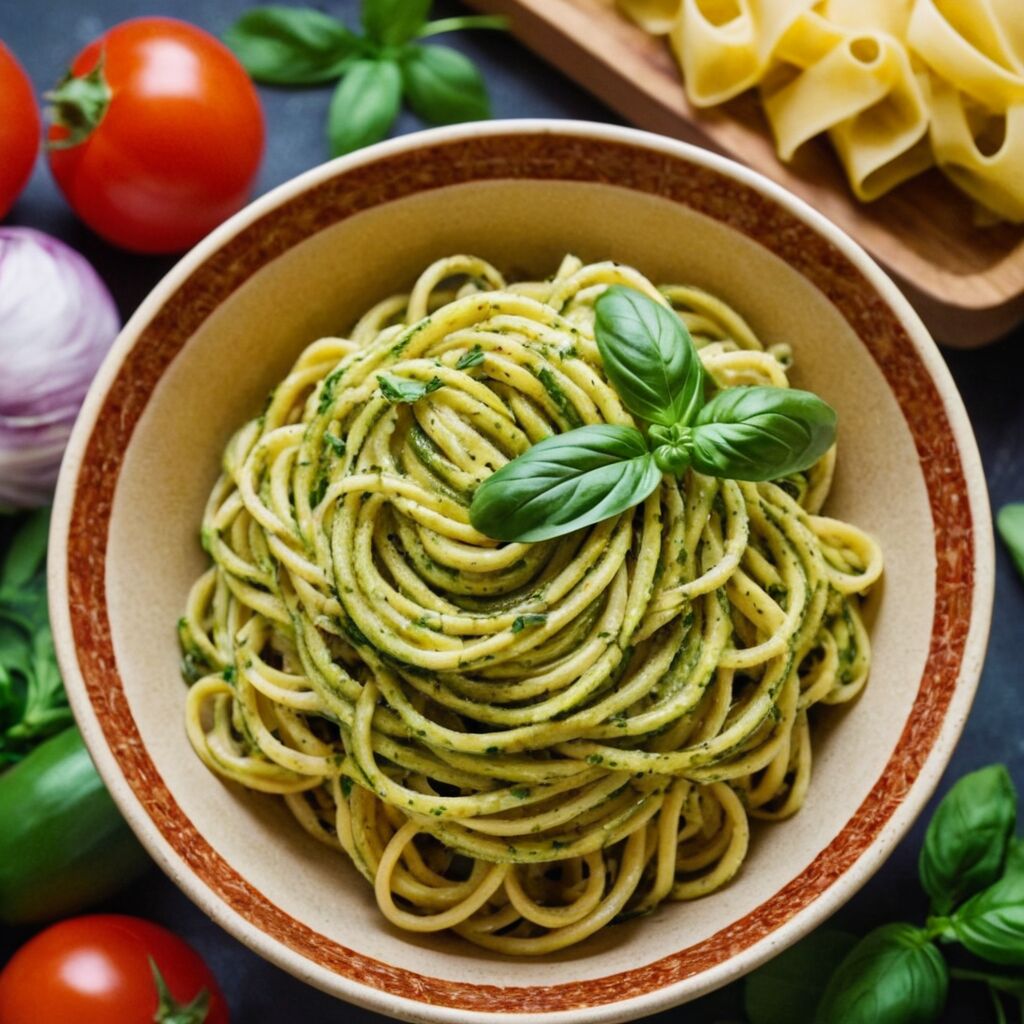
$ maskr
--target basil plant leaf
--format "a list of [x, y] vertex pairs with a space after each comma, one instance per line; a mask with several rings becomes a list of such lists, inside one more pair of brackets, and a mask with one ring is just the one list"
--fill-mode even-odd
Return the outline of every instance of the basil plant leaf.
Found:
[[634, 289], [617, 285], [609, 287], [595, 302], [595, 338], [602, 357], [604, 372], [628, 410], [642, 420], [667, 427], [692, 421], [704, 398], [704, 370], [687, 328], [673, 311]]
[[0, 574], [0, 596], [8, 597], [28, 584], [44, 565], [50, 519], [50, 511], [48, 507], [29, 514], [11, 540]]
[[635, 428], [617, 425], [590, 425], [543, 439], [489, 477], [478, 487], [470, 508], [470, 520], [478, 531], [497, 540], [531, 542], [550, 539], [594, 524], [629, 509], [649, 496], [658, 486], [662, 478], [642, 434]]
[[920, 856], [919, 867], [922, 884], [929, 896], [933, 914], [945, 915], [966, 899], [996, 881], [1002, 873], [1008, 847], [1016, 822], [1016, 791], [1004, 765], [993, 765], [963, 776], [949, 791], [940, 803], [929, 824]]
[[417, 35], [426, 22], [432, 0], [363, 0], [361, 15], [362, 24], [367, 34], [372, 41], [384, 46], [400, 46]]
[[822, 997], [831, 975], [857, 943], [857, 938], [851, 934], [830, 929], [818, 929], [748, 975], [745, 980], [744, 1002], [748, 1024], [790, 1024], [811, 1018]]
[[489, 118], [491, 114], [490, 104], [484, 80], [473, 62], [456, 50], [442, 46], [416, 46], [403, 58], [402, 67], [405, 95], [413, 111], [426, 121], [437, 124], [448, 124]]
[[336, 79], [359, 50], [359, 39], [338, 20], [314, 9], [276, 6], [253, 8], [241, 16], [224, 35], [224, 41], [255, 80], [269, 84], [290, 85], [310, 84]]
[[1000, 534], [1010, 553], [1019, 573], [1024, 577], [1024, 503], [1015, 503], [1004, 506], [1000, 511], [997, 518], [997, 526]]
[[333, 95], [328, 114], [328, 132], [332, 156], [339, 156], [378, 141], [386, 136], [400, 109], [401, 97], [401, 73], [397, 64], [389, 60], [359, 59], [351, 64]]
[[691, 464], [698, 471], [707, 475], [749, 481], [771, 480], [804, 470], [814, 464], [835, 442], [837, 417], [833, 408], [812, 393], [800, 390], [765, 386], [732, 388], [722, 391], [701, 408], [692, 427], [691, 442]]
[[948, 989], [948, 969], [942, 955], [922, 930], [908, 924], [894, 923], [877, 928], [862, 939], [845, 958], [830, 979], [814, 1018], [815, 1024], [930, 1024], [938, 1019], [945, 1005]]
[[1024, 968], [1024, 844], [1015, 840], [1011, 844], [1003, 875], [999, 880], [970, 899], [957, 910], [952, 919], [952, 930], [956, 937], [971, 953], [993, 963]]

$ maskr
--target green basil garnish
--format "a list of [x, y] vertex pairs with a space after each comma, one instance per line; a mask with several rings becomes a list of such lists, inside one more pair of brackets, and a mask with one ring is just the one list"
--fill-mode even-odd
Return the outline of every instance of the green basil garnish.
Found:
[[964, 776], [953, 786], [940, 803], [928, 827], [919, 862], [919, 869], [922, 885], [930, 897], [932, 914], [946, 915], [966, 899], [993, 883], [1000, 877], [1016, 821], [1016, 791], [1004, 765], [992, 765]]
[[816, 1024], [927, 1024], [937, 1020], [945, 1005], [948, 989], [948, 968], [942, 956], [925, 931], [909, 924], [896, 923], [881, 926], [864, 937], [844, 959], [831, 978], [814, 1017]]
[[628, 410], [639, 419], [666, 427], [691, 422], [704, 400], [704, 370], [695, 346], [680, 318], [671, 310], [634, 289], [611, 285], [595, 302], [595, 337], [602, 359], [605, 374]]
[[470, 510], [470, 520], [477, 530], [495, 539], [534, 542], [549, 539], [594, 524], [631, 508], [655, 490], [663, 477], [641, 433], [634, 428], [615, 424], [590, 425], [543, 439], [489, 477], [477, 489]]
[[662, 473], [680, 476], [691, 466], [705, 475], [755, 481], [777, 479], [809, 468], [835, 443], [836, 411], [811, 393], [792, 389], [764, 387], [732, 388], [704, 403], [705, 375], [696, 347], [681, 320], [670, 308], [633, 289], [612, 285], [595, 302], [595, 336], [606, 375], [629, 411], [648, 426], [646, 435], [634, 427], [589, 425], [542, 441], [479, 485], [469, 513], [475, 528], [497, 540], [528, 542], [556, 537], [620, 513], [644, 500], [657, 486]]
[[837, 420], [835, 410], [817, 396], [805, 391], [772, 387], [737, 387], [720, 392], [699, 411], [692, 429], [691, 461], [694, 468], [706, 475], [752, 481], [777, 479], [803, 470], [814, 464], [834, 443]]

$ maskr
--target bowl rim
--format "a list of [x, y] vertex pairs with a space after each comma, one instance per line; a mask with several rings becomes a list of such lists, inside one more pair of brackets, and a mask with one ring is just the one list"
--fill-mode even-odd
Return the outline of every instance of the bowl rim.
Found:
[[[531, 1001], [531, 1009], [472, 1012], [479, 1020], [564, 1022], [585, 1011], [595, 1023], [645, 1016], [708, 992], [744, 974], [802, 937], [842, 905], [874, 874], [923, 809], [943, 773], [966, 720], [980, 676], [991, 617], [994, 582], [994, 545], [986, 485], [976, 442], [956, 386], [932, 339], [905, 297], [865, 251], [811, 206], [760, 174], [707, 150], [651, 133], [600, 123], [541, 119], [482, 122], [421, 131], [390, 140], [312, 168], [253, 201], [201, 241], [165, 275], [125, 324], [93, 382], [69, 440], [54, 501], [50, 537], [51, 550], [63, 555], [49, 560], [50, 613], [58, 658], [73, 712], [98, 770], [127, 821], [165, 873], [218, 924], [263, 957], [318, 988], [372, 1010], [405, 1019], [432, 1022], [466, 1021], [467, 1009], [397, 994], [326, 968], [252, 922], [209, 887], [164, 836], [122, 772], [123, 748], [116, 753], [104, 733], [100, 712], [87, 688], [72, 623], [72, 525], [86, 451], [107, 397], [126, 360], [158, 313], [194, 272], [257, 220], [319, 185], [402, 154], [464, 141], [512, 136], [547, 136], [629, 146], [712, 172], [745, 187], [809, 228], [859, 271], [902, 328], [941, 401], [962, 471], [973, 560], [968, 626], [955, 679], [937, 734], [921, 755], [915, 776], [901, 781], [898, 801], [865, 849], [813, 899], [760, 938], [709, 967], [664, 984], [597, 1003], [545, 1010], [542, 1002]], [[638, 965], [622, 973], [632, 975], [643, 969]]]

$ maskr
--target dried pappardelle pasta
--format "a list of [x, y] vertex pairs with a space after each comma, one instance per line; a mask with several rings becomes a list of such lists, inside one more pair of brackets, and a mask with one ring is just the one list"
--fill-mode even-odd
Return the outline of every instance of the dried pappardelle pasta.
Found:
[[[552, 542], [499, 544], [473, 530], [467, 510], [477, 484], [542, 437], [590, 422], [633, 423], [603, 375], [593, 335], [593, 301], [609, 284], [626, 284], [676, 309], [690, 329], [714, 386], [787, 385], [788, 347], [765, 349], [733, 308], [695, 287], [655, 287], [633, 268], [566, 257], [551, 280], [508, 284], [491, 265], [458, 255], [429, 266], [410, 291], [376, 304], [345, 338], [324, 338], [307, 347], [262, 414], [229, 442], [201, 531], [214, 565], [195, 583], [179, 628], [188, 679], [187, 728], [194, 749], [214, 773], [252, 789], [282, 795], [301, 825], [318, 840], [345, 851], [372, 886], [385, 917], [411, 932], [452, 931], [503, 954], [534, 954], [563, 949], [617, 920], [715, 891], [737, 874], [748, 848], [749, 818], [782, 819], [800, 809], [811, 775], [810, 707], [849, 701], [865, 686], [871, 657], [860, 598], [881, 574], [881, 551], [861, 530], [819, 514], [832, 480], [834, 448], [807, 472], [774, 483], [741, 483], [702, 476], [669, 477], [641, 506]], [[388, 398], [379, 373], [427, 385], [416, 402]]]
[[758, 86], [780, 159], [789, 161], [804, 142], [827, 131], [858, 199], [870, 201], [935, 164], [992, 217], [1024, 222], [1024, 4], [1019, 0], [645, 0], [617, 0], [621, 9], [651, 34], [668, 35], [682, 69], [688, 97], [698, 107], [716, 105]]

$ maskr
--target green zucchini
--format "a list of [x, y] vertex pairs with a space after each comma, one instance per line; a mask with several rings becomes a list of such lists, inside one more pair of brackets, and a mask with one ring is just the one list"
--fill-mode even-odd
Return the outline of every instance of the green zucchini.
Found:
[[0, 920], [8, 924], [39, 923], [74, 913], [106, 898], [139, 876], [152, 863], [124, 821], [96, 771], [78, 729], [73, 726], [43, 742], [19, 763], [0, 775]]

